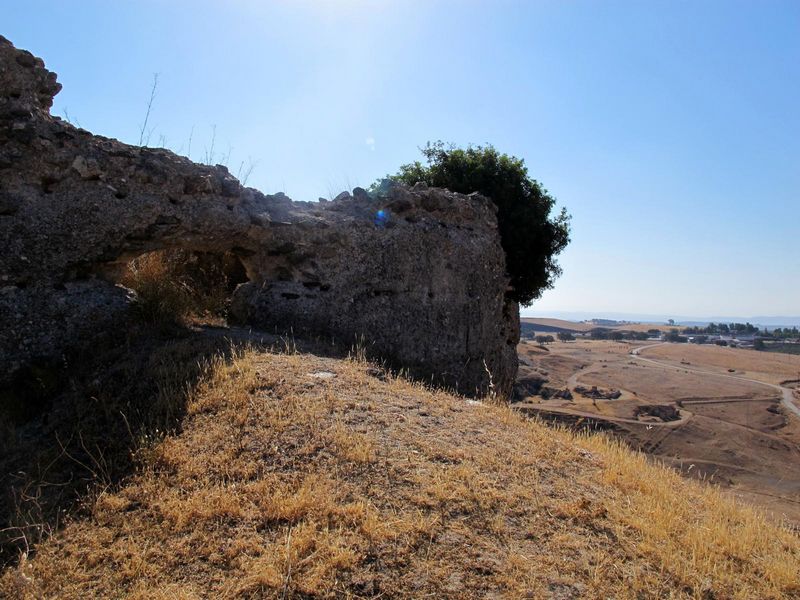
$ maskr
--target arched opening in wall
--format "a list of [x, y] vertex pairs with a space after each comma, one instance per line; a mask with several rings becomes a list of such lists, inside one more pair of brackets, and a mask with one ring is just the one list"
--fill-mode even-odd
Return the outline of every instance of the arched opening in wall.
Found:
[[136, 309], [145, 320], [156, 323], [173, 323], [219, 325], [226, 325], [232, 295], [238, 285], [249, 281], [246, 270], [239, 257], [231, 252], [205, 252], [182, 249], [165, 249], [145, 253], [129, 261], [123, 271], [119, 283], [136, 292]]

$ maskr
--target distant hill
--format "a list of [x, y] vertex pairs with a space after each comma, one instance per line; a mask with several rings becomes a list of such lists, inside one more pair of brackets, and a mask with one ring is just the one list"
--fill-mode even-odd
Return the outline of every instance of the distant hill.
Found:
[[596, 312], [555, 312], [544, 315], [529, 314], [525, 315], [526, 310], [522, 308], [523, 318], [540, 320], [551, 319], [578, 322], [583, 322], [600, 318], [621, 321], [627, 321], [637, 323], [657, 323], [662, 325], [672, 318], [678, 324], [685, 326], [706, 325], [711, 322], [720, 323], [729, 323], [733, 322], [744, 323], [749, 322], [755, 325], [771, 327], [800, 326], [800, 316], [702, 316], [672, 315]]
[[624, 323], [601, 321], [583, 321], [579, 322], [553, 318], [541, 318], [521, 317], [521, 332], [526, 333], [532, 330], [541, 333], [555, 333], [559, 332], [584, 333], [598, 328], [613, 329], [623, 331], [645, 332], [651, 329], [658, 329], [665, 331], [671, 328], [681, 329], [680, 325], [669, 326], [662, 323]]
[[523, 330], [531, 328], [538, 332], [576, 332], [580, 333], [590, 331], [597, 326], [585, 323], [549, 318], [521, 318], [521, 323]]
[[800, 317], [793, 317], [789, 316], [785, 317], [780, 316], [774, 317], [757, 316], [755, 317], [711, 317], [706, 319], [692, 320], [676, 319], [681, 325], [690, 326], [704, 326], [710, 323], [750, 323], [760, 328], [767, 327], [771, 329], [777, 327], [800, 327]]

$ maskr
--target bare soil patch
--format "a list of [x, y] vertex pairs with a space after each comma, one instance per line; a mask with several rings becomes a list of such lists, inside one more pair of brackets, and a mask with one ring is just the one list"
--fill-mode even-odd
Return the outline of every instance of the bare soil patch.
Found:
[[800, 356], [777, 353], [768, 353], [747, 349], [730, 348], [707, 344], [702, 345], [690, 344], [665, 344], [646, 350], [643, 355], [675, 363], [685, 361], [726, 372], [731, 369], [740, 374], [745, 374], [751, 378], [777, 384], [784, 380], [800, 378]]
[[[586, 399], [575, 393], [573, 401], [529, 397], [520, 407], [549, 411], [574, 425], [574, 415], [593, 415], [614, 425], [610, 430], [633, 447], [667, 462], [689, 476], [712, 481], [729, 489], [730, 493], [766, 508], [777, 518], [800, 524], [800, 421], [781, 405], [778, 391], [757, 381], [776, 384], [798, 377], [792, 374], [800, 362], [796, 357], [706, 345], [664, 344], [644, 349], [640, 356], [665, 362], [657, 365], [634, 357], [629, 352], [653, 343], [619, 343], [604, 341], [581, 341], [549, 344], [549, 353], [533, 360], [539, 372], [554, 372], [559, 382], [572, 389], [577, 385], [619, 389], [623, 392], [620, 400]], [[681, 420], [661, 418], [660, 411], [680, 413]], [[734, 379], [730, 375], [757, 380]], [[644, 409], [650, 405], [664, 408]]]

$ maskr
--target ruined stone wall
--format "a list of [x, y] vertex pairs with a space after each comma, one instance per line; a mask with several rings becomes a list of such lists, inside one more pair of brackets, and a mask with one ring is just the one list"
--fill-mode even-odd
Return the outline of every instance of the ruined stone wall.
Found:
[[[488, 367], [502, 390], [516, 376], [517, 306], [506, 303], [504, 295], [508, 280], [504, 272], [504, 254], [499, 244], [493, 205], [480, 196], [459, 196], [439, 189], [410, 189], [397, 187], [387, 199], [377, 202], [362, 194], [322, 205], [316, 212], [324, 221], [270, 229], [261, 247], [270, 249], [247, 262], [255, 280], [238, 288], [232, 309], [236, 317], [270, 331], [291, 322], [296, 334], [332, 333], [337, 340], [348, 345], [363, 338], [368, 353], [389, 358], [391, 363], [423, 378], [434, 376], [437, 381], [467, 393], [486, 392]], [[377, 209], [384, 211], [388, 221], [374, 224]]]
[[508, 285], [493, 203], [477, 195], [464, 196], [437, 189], [394, 187], [385, 198], [373, 199], [359, 189], [326, 203], [293, 202], [283, 194], [270, 196], [242, 186], [222, 166], [201, 166], [165, 150], [133, 147], [76, 128], [49, 114], [53, 96], [61, 89], [54, 74], [46, 70], [42, 61], [0, 37], [0, 270], [0, 371], [5, 377], [34, 359], [56, 357], [98, 332], [107, 332], [128, 316], [132, 293], [116, 284], [121, 266], [144, 252], [167, 248], [183, 248], [208, 252], [231, 252], [241, 259], [250, 280], [235, 291], [232, 315], [241, 321], [273, 331], [332, 338], [346, 346], [363, 337], [367, 351], [420, 377], [453, 386], [468, 395], [487, 391], [489, 370], [499, 391], [509, 390], [517, 367], [518, 309], [504, 297]]

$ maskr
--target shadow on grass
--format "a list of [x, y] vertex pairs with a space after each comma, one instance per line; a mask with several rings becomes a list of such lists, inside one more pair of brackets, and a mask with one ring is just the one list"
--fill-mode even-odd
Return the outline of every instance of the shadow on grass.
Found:
[[116, 340], [75, 353], [61, 364], [37, 364], [21, 372], [0, 393], [0, 567], [16, 562], [22, 553], [30, 553], [37, 543], [71, 519], [88, 515], [94, 498], [102, 491], [114, 487], [137, 470], [137, 452], [161, 439], [166, 434], [178, 430], [189, 398], [215, 355], [230, 358], [236, 350], [246, 346], [281, 349], [281, 340], [273, 336], [257, 336], [242, 330], [216, 329], [194, 330], [176, 328], [171, 331], [143, 327], [117, 335]]

